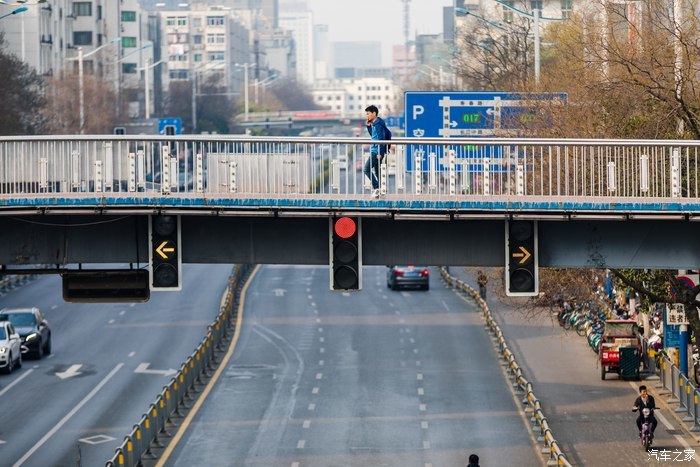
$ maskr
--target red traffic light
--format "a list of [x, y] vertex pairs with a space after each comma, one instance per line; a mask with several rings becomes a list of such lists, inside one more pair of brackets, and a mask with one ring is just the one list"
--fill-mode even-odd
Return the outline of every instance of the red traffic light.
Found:
[[352, 218], [348, 217], [341, 217], [335, 221], [334, 228], [335, 234], [341, 238], [346, 239], [352, 237], [356, 233], [357, 227], [355, 222]]

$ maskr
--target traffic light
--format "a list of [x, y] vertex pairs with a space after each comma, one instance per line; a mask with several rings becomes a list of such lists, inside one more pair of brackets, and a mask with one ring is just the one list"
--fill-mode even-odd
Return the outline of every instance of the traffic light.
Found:
[[180, 216], [159, 215], [157, 216], [149, 216], [149, 235], [150, 287], [152, 291], [181, 291], [182, 280], [181, 265], [180, 230]]
[[506, 269], [505, 273], [506, 285], [506, 295], [511, 296], [538, 296], [538, 245], [537, 222], [517, 220], [515, 221], [506, 221]]
[[329, 252], [330, 266], [330, 289], [334, 291], [356, 291], [361, 290], [362, 280], [362, 265], [361, 218], [355, 217], [338, 217], [329, 219], [330, 234], [329, 239], [330, 248]]

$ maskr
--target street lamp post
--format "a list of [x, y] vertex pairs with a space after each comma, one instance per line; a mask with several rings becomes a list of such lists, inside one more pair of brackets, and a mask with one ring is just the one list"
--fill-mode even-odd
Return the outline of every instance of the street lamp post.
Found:
[[101, 46], [89, 53], [84, 55], [83, 52], [82, 47], [78, 47], [78, 58], [69, 58], [67, 61], [78, 60], [79, 86], [79, 108], [80, 130], [81, 135], [84, 130], [85, 115], [84, 114], [84, 83], [83, 60], [104, 48], [114, 43], [120, 42], [123, 38], [118, 37]]
[[244, 68], [244, 120], [247, 122], [249, 119], [249, 68], [256, 66], [256, 63], [248, 63], [240, 64], [236, 63], [235, 66]]
[[165, 61], [161, 60], [151, 65], [149, 64], [150, 60], [149, 58], [146, 58], [144, 67], [136, 69], [139, 71], [144, 71], [145, 90], [145, 118], [150, 120], [150, 70], [153, 69]]
[[529, 13], [514, 7], [511, 5], [500, 0], [493, 0], [499, 4], [514, 11], [520, 15], [534, 19], [534, 35], [535, 61], [534, 65], [535, 73], [535, 81], [538, 86], [540, 83], [540, 27], [539, 29], [540, 20], [551, 21], [564, 21], [566, 18], [549, 18], [541, 16], [541, 11], [539, 8], [533, 9], [533, 13]]
[[[20, 29], [21, 49], [21, 55], [22, 63], [26, 61], [25, 35], [24, 15], [22, 15], [20, 23], [21, 31]], [[17, 8], [9, 13], [0, 16], [0, 20], [1, 19], [27, 11], [29, 9], [25, 6]]]
[[205, 69], [212, 65], [216, 65], [219, 66], [223, 64], [220, 62], [211, 62], [199, 66], [192, 70], [192, 81], [193, 85], [192, 90], [192, 133], [196, 132], [197, 124], [197, 74], [198, 70], [205, 71]]

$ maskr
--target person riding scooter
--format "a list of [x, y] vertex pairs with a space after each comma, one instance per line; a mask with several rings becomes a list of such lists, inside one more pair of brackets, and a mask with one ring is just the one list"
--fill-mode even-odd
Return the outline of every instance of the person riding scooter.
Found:
[[639, 390], [640, 396], [636, 398], [633, 408], [633, 411], [640, 411], [637, 420], [636, 419], [640, 437], [642, 432], [642, 426], [644, 419], [642, 412], [642, 409], [647, 408], [651, 410], [649, 417], [649, 421], [651, 422], [651, 429], [652, 439], [657, 423], [655, 416], [654, 418], [655, 401], [653, 397], [647, 393], [647, 387], [644, 385], [640, 385]]

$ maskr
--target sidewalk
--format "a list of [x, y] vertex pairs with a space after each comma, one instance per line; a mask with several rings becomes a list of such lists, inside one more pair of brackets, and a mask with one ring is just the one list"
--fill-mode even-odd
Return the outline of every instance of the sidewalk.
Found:
[[[550, 315], [548, 310], [526, 316], [511, 305], [504, 304], [492, 292], [488, 298], [488, 304], [500, 326], [510, 347], [540, 400], [555, 437], [572, 464], [589, 466], [700, 465], [700, 445], [675, 417], [672, 409], [664, 402], [665, 398], [657, 394], [656, 380], [645, 383], [661, 408], [656, 414], [659, 422], [653, 448], [671, 453], [670, 461], [662, 462], [645, 453], [637, 437], [636, 416], [631, 410], [640, 382], [618, 380], [615, 375], [609, 375], [607, 380], [601, 381], [596, 354], [591, 350], [584, 338], [571, 331], [566, 333]], [[454, 266], [449, 273], [477, 289], [475, 270]], [[687, 449], [695, 449], [694, 461], [674, 461], [675, 456]], [[682, 454], [680, 460], [687, 456]]]

